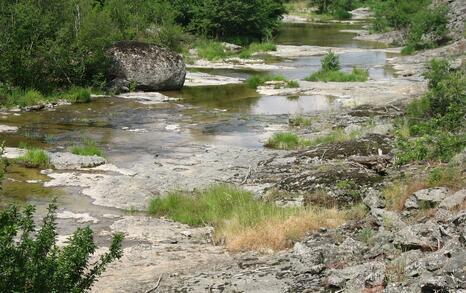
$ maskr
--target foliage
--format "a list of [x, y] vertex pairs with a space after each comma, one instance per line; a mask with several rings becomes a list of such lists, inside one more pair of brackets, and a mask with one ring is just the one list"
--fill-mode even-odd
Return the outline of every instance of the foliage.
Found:
[[70, 102], [73, 103], [87, 103], [91, 101], [91, 94], [89, 90], [84, 88], [76, 87], [72, 87], [72, 88], [63, 94], [64, 98]]
[[244, 250], [249, 249], [258, 250], [271, 249], [278, 250], [290, 247], [294, 241], [301, 239], [308, 231], [322, 227], [334, 227], [344, 222], [346, 216], [344, 212], [333, 209], [306, 208], [302, 207], [296, 208], [290, 207], [286, 208], [278, 207], [273, 203], [255, 200], [253, 194], [249, 192], [230, 185], [214, 185], [189, 195], [181, 192], [173, 192], [163, 197], [158, 197], [151, 200], [148, 212], [156, 216], [167, 216], [174, 220], [194, 226], [211, 225], [215, 228], [215, 239], [226, 243], [227, 247], [231, 250]]
[[259, 43], [255, 42], [251, 44], [245, 49], [241, 50], [241, 51], [238, 55], [240, 58], [245, 59], [250, 58], [254, 53], [261, 52], [276, 51], [276, 47], [277, 48], [275, 44], [271, 42], [263, 42]]
[[288, 150], [300, 149], [310, 145], [309, 139], [301, 138], [297, 134], [290, 132], [280, 132], [274, 134], [269, 138], [265, 144], [266, 147], [277, 149]]
[[330, 14], [338, 19], [350, 19], [352, 16], [349, 11], [353, 10], [359, 6], [359, 1], [351, 0], [311, 0], [311, 4], [317, 7], [317, 12], [320, 14]]
[[19, 158], [18, 157], [18, 162], [26, 166], [26, 167], [35, 168], [48, 168], [50, 165], [50, 160], [48, 155], [47, 152], [41, 149], [33, 148], [27, 150], [25, 154]]
[[104, 153], [102, 149], [98, 147], [94, 141], [90, 140], [85, 140], [84, 145], [76, 146], [71, 147], [70, 152], [76, 155], [87, 156], [98, 156], [103, 157]]
[[174, 5], [174, 9], [177, 13], [176, 20], [187, 28], [187, 30], [196, 34], [212, 37], [237, 43], [248, 43], [254, 40], [266, 40], [271, 38], [274, 31], [279, 27], [280, 23], [281, 17], [285, 10], [282, 0], [233, 0], [229, 1], [217, 0], [208, 0], [204, 1], [192, 0], [173, 0]]
[[398, 123], [396, 131], [397, 158], [399, 164], [430, 159], [447, 161], [466, 146], [465, 120], [466, 114], [466, 74], [462, 68], [456, 69], [452, 68], [447, 60], [433, 60], [425, 76], [428, 81], [429, 90], [424, 96], [408, 105], [403, 123]]
[[409, 27], [412, 18], [415, 14], [429, 6], [432, 0], [413, 0], [409, 1], [399, 0], [386, 0], [384, 1], [379, 0], [375, 1], [369, 2], [375, 16], [372, 24], [375, 31], [381, 32], [393, 29], [403, 29]]
[[357, 234], [359, 240], [367, 244], [370, 243], [371, 240], [374, 235], [374, 231], [373, 229], [369, 227], [366, 227], [362, 229], [358, 232], [358, 236]]
[[95, 253], [96, 245], [93, 240], [93, 232], [89, 227], [77, 229], [69, 239], [65, 247], [59, 248], [56, 243], [56, 206], [54, 202], [48, 206], [48, 214], [44, 217], [42, 227], [36, 231], [33, 216], [36, 209], [29, 204], [22, 213], [13, 205], [0, 213], [0, 292], [88, 292], [95, 281], [105, 270], [108, 264], [122, 256], [121, 244], [123, 239], [121, 234], [114, 235], [109, 251], [103, 255], [94, 265], [90, 266], [90, 256]]
[[447, 14], [448, 10], [446, 6], [437, 6], [431, 9], [424, 9], [415, 14], [411, 20], [409, 28], [409, 33], [407, 43], [402, 52], [404, 54], [409, 54], [416, 50], [434, 48], [446, 40], [446, 38], [448, 31], [447, 27], [448, 21]]

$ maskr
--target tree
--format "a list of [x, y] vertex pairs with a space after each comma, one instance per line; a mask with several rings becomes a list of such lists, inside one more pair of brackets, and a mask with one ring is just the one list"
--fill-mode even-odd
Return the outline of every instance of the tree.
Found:
[[96, 246], [93, 240], [93, 232], [89, 227], [77, 229], [73, 235], [68, 239], [68, 244], [60, 249], [56, 244], [56, 227], [55, 218], [57, 206], [54, 202], [48, 206], [48, 214], [44, 217], [42, 227], [36, 231], [33, 219], [35, 208], [29, 204], [22, 213], [13, 205], [0, 213], [0, 292], [87, 292], [109, 264], [122, 256], [122, 243], [123, 237], [120, 233], [114, 235], [109, 251], [103, 255], [92, 267], [89, 263], [91, 255], [95, 252]]

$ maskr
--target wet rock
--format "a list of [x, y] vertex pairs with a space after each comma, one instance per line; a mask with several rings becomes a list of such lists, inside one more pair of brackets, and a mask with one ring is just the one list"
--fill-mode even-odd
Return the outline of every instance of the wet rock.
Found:
[[396, 233], [394, 241], [395, 246], [405, 250], [418, 249], [429, 251], [435, 251], [440, 247], [441, 243], [441, 237], [440, 230], [438, 225], [432, 222], [428, 221], [429, 222], [413, 225], [407, 226]]
[[405, 208], [409, 210], [423, 208], [433, 208], [437, 206], [448, 196], [449, 192], [448, 188], [441, 187], [439, 188], [433, 188], [421, 190], [416, 192], [408, 198], [405, 204]]
[[107, 162], [104, 158], [97, 156], [82, 156], [69, 153], [49, 153], [50, 163], [53, 165], [55, 169], [62, 170], [71, 170], [85, 168], [91, 168], [105, 164]]
[[127, 99], [138, 101], [143, 104], [158, 104], [178, 100], [175, 98], [169, 97], [157, 92], [135, 92], [131, 93], [128, 93], [117, 95], [118, 98]]
[[464, 203], [466, 199], [466, 189], [463, 189], [449, 196], [448, 196], [441, 201], [439, 205], [440, 208], [451, 209], [456, 207]]
[[108, 51], [112, 61], [109, 76], [112, 81], [110, 87], [117, 92], [126, 91], [132, 86], [139, 90], [145, 91], [176, 90], [182, 88], [185, 80], [186, 72], [185, 65], [181, 56], [158, 46], [146, 43], [130, 41], [117, 42]]

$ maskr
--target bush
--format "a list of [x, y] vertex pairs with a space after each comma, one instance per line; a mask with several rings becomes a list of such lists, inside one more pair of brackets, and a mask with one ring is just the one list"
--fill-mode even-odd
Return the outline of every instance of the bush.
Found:
[[18, 162], [26, 166], [26, 167], [35, 168], [48, 168], [50, 165], [50, 160], [48, 155], [46, 151], [39, 149], [32, 148], [27, 150], [25, 155], [21, 156], [23, 157], [18, 158]]
[[350, 12], [349, 12], [357, 7], [357, 1], [349, 0], [311, 0], [311, 4], [315, 5], [317, 8], [317, 13], [322, 14], [330, 14], [338, 19], [350, 19], [352, 16]]
[[174, 0], [174, 10], [178, 12], [176, 20], [183, 25], [190, 31], [197, 34], [238, 43], [248, 43], [255, 40], [266, 40], [272, 37], [273, 32], [277, 30], [280, 24], [281, 17], [285, 10], [282, 0], [233, 0], [229, 1], [217, 0], [202, 1], [192, 0]]
[[398, 163], [403, 164], [412, 161], [419, 161], [429, 159], [447, 161], [457, 153], [463, 150], [466, 145], [466, 75], [463, 68], [453, 69], [446, 60], [433, 60], [425, 76], [428, 81], [429, 90], [424, 96], [408, 105], [403, 122], [398, 122], [396, 132], [396, 139]]
[[406, 47], [404, 48], [403, 53], [407, 54], [416, 50], [432, 48], [436, 47], [446, 40], [446, 38], [448, 31], [447, 27], [448, 21], [447, 14], [448, 10], [446, 6], [437, 6], [431, 9], [423, 9], [414, 15], [409, 26], [409, 33]]
[[123, 238], [121, 234], [114, 235], [109, 251], [100, 257], [96, 263], [90, 264], [90, 256], [95, 253], [96, 246], [93, 240], [93, 232], [89, 227], [77, 229], [69, 239], [65, 247], [59, 248], [56, 243], [56, 206], [54, 202], [48, 206], [48, 214], [44, 217], [42, 227], [36, 231], [33, 217], [35, 210], [33, 206], [27, 205], [22, 214], [16, 207], [11, 206], [0, 213], [0, 292], [88, 292], [94, 283], [110, 263], [122, 257], [122, 250], [121, 246]]

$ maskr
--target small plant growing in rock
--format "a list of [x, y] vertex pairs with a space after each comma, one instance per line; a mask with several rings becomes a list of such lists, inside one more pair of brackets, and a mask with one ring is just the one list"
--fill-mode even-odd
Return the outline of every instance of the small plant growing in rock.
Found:
[[321, 61], [322, 70], [325, 71], [337, 71], [341, 69], [341, 68], [338, 56], [334, 53], [331, 51], [329, 51], [324, 57]]
[[74, 146], [70, 148], [71, 153], [76, 154], [74, 155], [89, 156], [98, 156], [103, 157], [104, 153], [102, 149], [97, 146], [95, 142], [89, 139], [88, 139], [86, 140], [85, 140], [84, 144], [79, 146]]
[[366, 227], [362, 229], [358, 232], [358, 239], [363, 242], [367, 244], [369, 244], [374, 234], [374, 230], [373, 229], [369, 227]]
[[31, 205], [26, 206], [22, 213], [13, 205], [0, 213], [0, 292], [88, 292], [96, 280], [105, 270], [109, 263], [122, 257], [122, 243], [123, 237], [120, 233], [114, 235], [108, 252], [102, 255], [96, 263], [90, 264], [90, 257], [94, 254], [97, 247], [93, 240], [93, 232], [89, 227], [77, 229], [69, 239], [67, 245], [61, 248], [56, 245], [56, 203], [49, 204], [48, 214], [44, 217], [42, 227], [36, 230], [33, 218], [36, 209]]

